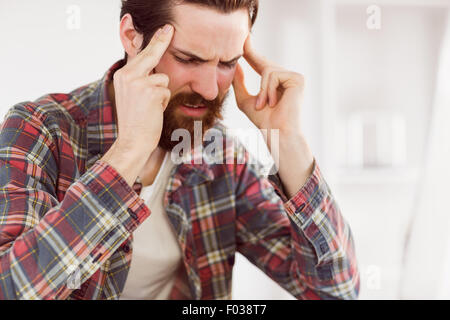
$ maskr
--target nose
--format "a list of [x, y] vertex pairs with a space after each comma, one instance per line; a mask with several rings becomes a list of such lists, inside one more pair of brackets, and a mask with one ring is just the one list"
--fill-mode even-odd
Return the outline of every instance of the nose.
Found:
[[215, 67], [209, 66], [205, 66], [202, 70], [194, 75], [195, 79], [192, 82], [191, 88], [195, 92], [199, 94], [206, 100], [210, 101], [214, 100], [218, 96], [219, 90], [217, 80], [217, 71]]

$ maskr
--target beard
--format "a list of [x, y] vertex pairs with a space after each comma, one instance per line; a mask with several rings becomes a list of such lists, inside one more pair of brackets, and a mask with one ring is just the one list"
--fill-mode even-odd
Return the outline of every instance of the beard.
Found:
[[[206, 100], [200, 95], [196, 93], [180, 93], [174, 96], [170, 101], [164, 113], [163, 127], [159, 143], [159, 147], [167, 151], [171, 151], [181, 141], [172, 141], [172, 133], [178, 129], [185, 129], [190, 133], [191, 141], [191, 146], [193, 146], [194, 140], [194, 121], [202, 121], [202, 131], [201, 136], [203, 142], [203, 137], [206, 131], [213, 127], [218, 119], [223, 120], [222, 111], [224, 102], [228, 96], [228, 92], [222, 97], [218, 96], [215, 100], [210, 101]], [[177, 109], [181, 106], [186, 104], [193, 105], [202, 105], [207, 108], [206, 113], [200, 117], [191, 117], [183, 114]]]

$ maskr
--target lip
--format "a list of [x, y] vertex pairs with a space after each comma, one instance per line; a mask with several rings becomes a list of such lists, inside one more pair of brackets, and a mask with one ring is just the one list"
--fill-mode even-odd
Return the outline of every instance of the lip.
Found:
[[186, 115], [188, 116], [195, 117], [199, 117], [203, 116], [206, 112], [207, 111], [207, 107], [193, 108], [188, 107], [184, 105], [180, 105], [179, 109]]

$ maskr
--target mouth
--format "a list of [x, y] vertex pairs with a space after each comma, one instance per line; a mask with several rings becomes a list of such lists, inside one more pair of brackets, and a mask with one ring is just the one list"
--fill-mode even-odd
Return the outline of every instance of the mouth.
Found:
[[200, 105], [194, 105], [187, 104], [183, 105], [180, 105], [180, 109], [185, 115], [193, 117], [199, 117], [203, 116], [206, 112], [208, 108], [206, 106]]

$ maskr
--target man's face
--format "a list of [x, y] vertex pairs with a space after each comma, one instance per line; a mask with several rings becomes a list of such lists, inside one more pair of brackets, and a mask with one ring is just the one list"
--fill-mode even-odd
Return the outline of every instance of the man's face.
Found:
[[[202, 121], [203, 131], [208, 130], [221, 115], [222, 107], [233, 80], [237, 61], [243, 54], [244, 43], [249, 33], [249, 22], [248, 11], [245, 9], [226, 14], [208, 8], [185, 4], [174, 7], [175, 29], [173, 40], [155, 69], [156, 73], [165, 73], [170, 79], [169, 88], [173, 97], [164, 114], [164, 123], [160, 146], [167, 150], [171, 150], [179, 141], [171, 141], [171, 135], [174, 130], [180, 128], [187, 129], [193, 136], [194, 120]], [[200, 106], [200, 108], [193, 108], [185, 105]]]

